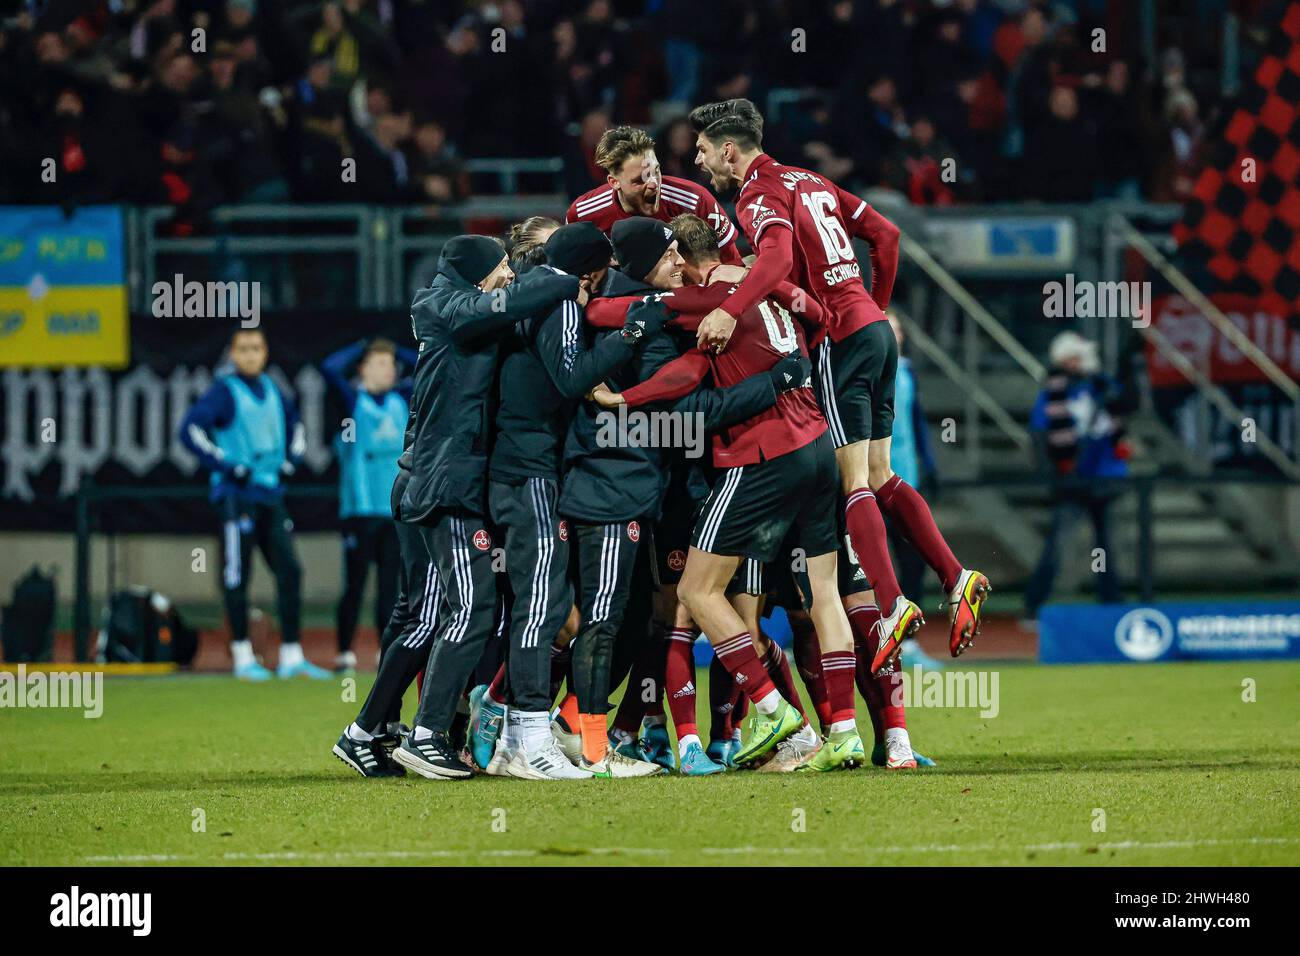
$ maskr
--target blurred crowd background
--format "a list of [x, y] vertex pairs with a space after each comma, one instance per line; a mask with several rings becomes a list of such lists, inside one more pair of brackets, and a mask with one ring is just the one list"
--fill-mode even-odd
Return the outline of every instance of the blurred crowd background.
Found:
[[[203, 211], [221, 203], [297, 201], [451, 204], [467, 196], [463, 157], [563, 156], [568, 194], [579, 194], [600, 178], [591, 157], [600, 132], [614, 122], [655, 129], [665, 172], [694, 179], [692, 134], [683, 117], [691, 103], [746, 95], [767, 109], [769, 150], [856, 188], [890, 187], [920, 206], [1008, 200], [1081, 201], [1111, 197], [1177, 201], [1188, 195], [1204, 134], [1221, 107], [1222, 18], [1229, 6], [1248, 23], [1268, 0], [1185, 0], [1159, 3], [1155, 24], [1139, 23], [1138, 4], [1112, 0], [407, 0], [155, 0], [11, 0], [0, 28], [0, 202], [127, 202], [172, 204], [200, 223]], [[38, 191], [31, 187], [44, 157], [59, 158], [60, 181]], [[339, 176], [344, 157], [358, 162], [355, 184]], [[940, 175], [946, 158], [957, 160], [955, 182]], [[1097, 29], [1104, 30], [1105, 53], [1095, 52]]]

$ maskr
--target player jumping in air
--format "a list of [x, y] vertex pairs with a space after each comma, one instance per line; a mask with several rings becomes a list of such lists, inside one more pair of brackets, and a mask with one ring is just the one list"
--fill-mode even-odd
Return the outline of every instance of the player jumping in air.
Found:
[[[833, 437], [843, 493], [845, 522], [853, 547], [874, 589], [882, 614], [877, 637], [861, 635], [873, 650], [872, 673], [895, 662], [903, 639], [924, 623], [919, 607], [902, 595], [890, 560], [882, 511], [892, 516], [939, 577], [948, 596], [951, 625], [949, 647], [953, 657], [963, 653], [978, 633], [982, 606], [991, 586], [982, 573], [962, 567], [941, 535], [922, 496], [891, 471], [890, 456], [897, 346], [885, 315], [897, 267], [898, 230], [863, 201], [819, 174], [781, 164], [761, 150], [763, 120], [751, 101], [738, 99], [696, 107], [690, 119], [697, 132], [697, 165], [709, 173], [714, 190], [737, 189], [737, 213], [757, 257], [749, 273], [730, 297], [700, 322], [699, 344], [721, 351], [737, 327], [737, 319], [786, 279], [805, 289], [827, 310], [827, 334], [818, 347], [814, 366], [820, 402]], [[870, 242], [873, 273], [871, 294], [864, 287], [851, 235]], [[868, 616], [854, 615], [855, 627]]]

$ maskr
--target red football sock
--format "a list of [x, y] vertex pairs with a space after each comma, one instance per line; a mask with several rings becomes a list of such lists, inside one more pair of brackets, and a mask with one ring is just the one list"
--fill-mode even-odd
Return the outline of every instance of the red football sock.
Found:
[[803, 706], [790, 669], [787, 656], [775, 641], [770, 641], [768, 651], [762, 660], [764, 667], [780, 694], [807, 719]]
[[[922, 496], [898, 475], [894, 475], [875, 493], [879, 509], [888, 515], [900, 525], [904, 535], [939, 576], [946, 595], [955, 587], [962, 568], [937, 527], [929, 507]], [[892, 604], [881, 603], [881, 607], [892, 607]]]
[[496, 673], [488, 688], [488, 693], [495, 702], [502, 704], [506, 703], [506, 697], [507, 665], [503, 662]]
[[882, 616], [876, 605], [860, 605], [848, 608], [847, 613], [854, 636], [857, 664], [855, 672], [857, 686], [865, 701], [872, 724], [875, 742], [880, 743], [884, 738], [883, 708], [882, 691], [880, 685], [873, 677], [870, 670], [876, 644], [876, 625]]
[[696, 711], [696, 689], [694, 683], [695, 672], [693, 644], [699, 632], [689, 628], [675, 628], [670, 632], [667, 652], [665, 689], [678, 740], [688, 734], [698, 734]]
[[721, 741], [730, 738], [733, 697], [737, 690], [734, 680], [716, 655], [710, 663], [709, 677], [709, 697], [711, 717], [710, 741]]
[[729, 715], [729, 736], [739, 729], [745, 718], [749, 707], [749, 699], [739, 684], [734, 684], [731, 700], [731, 707]]
[[868, 488], [857, 488], [848, 495], [845, 505], [845, 520], [852, 546], [867, 579], [871, 584], [880, 607], [891, 610], [901, 593], [889, 553], [885, 525], [873, 493]]
[[797, 622], [791, 620], [791, 626], [794, 637], [793, 649], [798, 670], [808, 692], [822, 732], [827, 734], [831, 715], [831, 709], [821, 668], [821, 660], [818, 638], [811, 622], [806, 620]]
[[775, 686], [755, 651], [751, 635], [746, 631], [720, 641], [715, 646], [715, 652], [746, 696], [753, 701], [758, 701], [774, 690]]
[[854, 720], [855, 712], [854, 675], [856, 667], [856, 655], [850, 651], [832, 651], [821, 654], [822, 673], [831, 707], [831, 724]]
[[906, 717], [903, 692], [903, 677], [900, 671], [895, 670], [888, 673], [882, 673], [872, 678], [879, 691], [881, 703], [881, 719], [885, 729], [906, 728]]

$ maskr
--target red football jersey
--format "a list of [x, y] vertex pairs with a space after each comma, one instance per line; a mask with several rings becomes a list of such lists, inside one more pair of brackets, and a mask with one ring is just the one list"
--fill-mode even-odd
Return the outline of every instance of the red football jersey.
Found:
[[[837, 342], [870, 323], [886, 319], [883, 309], [887, 304], [897, 264], [897, 232], [864, 201], [843, 190], [823, 176], [803, 169], [782, 165], [763, 152], [753, 161], [735, 202], [738, 218], [752, 247], [757, 249], [760, 236], [768, 227], [784, 227], [792, 230], [794, 262], [789, 281], [811, 293], [828, 311], [827, 323], [831, 338]], [[863, 285], [861, 268], [849, 237], [857, 235], [872, 241], [875, 297]], [[893, 233], [891, 241], [881, 241], [884, 233]]]
[[[692, 181], [671, 176], [662, 176], [658, 207], [651, 217], [667, 223], [679, 214], [688, 213], [696, 215], [713, 227], [718, 240], [722, 262], [738, 263], [742, 260], [735, 246], [738, 231], [717, 201], [707, 189]], [[575, 199], [566, 213], [566, 223], [591, 222], [608, 235], [616, 222], [636, 215], [624, 210], [613, 187], [604, 184]]]
[[[809, 356], [803, 324], [788, 311], [798, 290], [784, 282], [774, 293], [741, 314], [726, 350], [717, 355], [694, 349], [660, 369], [652, 378], [622, 393], [629, 407], [687, 395], [710, 369], [716, 386], [723, 389], [772, 368], [781, 358], [796, 353]], [[807, 445], [828, 429], [811, 387], [796, 387], [780, 393], [774, 406], [713, 436], [713, 462], [718, 468], [752, 464], [778, 457]], [[658, 295], [665, 305], [680, 314], [670, 323], [685, 329], [697, 328], [703, 317], [723, 302], [736, 287], [721, 283], [710, 286], [691, 286]], [[814, 303], [803, 319], [814, 325], [823, 318]]]

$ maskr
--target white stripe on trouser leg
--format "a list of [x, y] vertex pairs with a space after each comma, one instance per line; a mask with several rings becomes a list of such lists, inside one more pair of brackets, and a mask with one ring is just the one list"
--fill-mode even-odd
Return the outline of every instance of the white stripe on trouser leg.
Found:
[[528, 619], [521, 640], [521, 648], [537, 647], [549, 600], [549, 581], [554, 549], [553, 536], [549, 533], [550, 527], [547, 493], [542, 479], [532, 478], [529, 483], [537, 536], [538, 553], [532, 576], [532, 592], [529, 603]]
[[700, 550], [710, 551], [713, 547], [727, 508], [743, 473], [743, 466], [737, 466], [726, 473], [720, 486], [716, 487], [717, 497], [709, 508], [704, 520], [704, 528], [700, 537]]
[[225, 582], [227, 589], [233, 589], [239, 586], [242, 580], [241, 553], [241, 544], [239, 526], [237, 521], [226, 521], [225, 526], [225, 546], [226, 550], [225, 573]]
[[437, 611], [441, 596], [436, 566], [430, 561], [427, 567], [426, 578], [418, 612], [419, 623], [402, 643], [405, 647], [415, 648], [422, 646], [432, 632], [437, 618]]
[[620, 525], [604, 525], [598, 590], [593, 606], [592, 622], [604, 621], [608, 617], [614, 591], [617, 585], [617, 572], [621, 542]]
[[831, 364], [831, 341], [828, 336], [822, 343], [819, 352], [820, 376], [822, 407], [830, 428], [832, 440], [837, 448], [846, 444], [845, 435], [838, 408]]
[[445, 636], [445, 640], [455, 643], [461, 641], [469, 625], [473, 601], [473, 581], [469, 566], [468, 544], [466, 539], [462, 520], [454, 517], [451, 521], [452, 553], [452, 564], [457, 588], [459, 605], [456, 611], [456, 615]]

